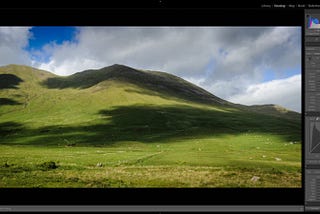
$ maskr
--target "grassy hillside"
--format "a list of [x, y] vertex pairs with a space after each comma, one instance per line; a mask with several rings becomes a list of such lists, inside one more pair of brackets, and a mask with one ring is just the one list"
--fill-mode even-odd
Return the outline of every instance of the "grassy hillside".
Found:
[[[180, 78], [161, 72], [138, 70], [120, 65], [114, 65], [98, 70], [89, 70], [66, 77], [62, 77], [26, 66], [11, 65], [0, 68], [0, 149], [2, 154], [0, 158], [0, 187], [38, 186], [43, 187], [199, 187], [233, 187], [237, 186], [252, 187], [301, 187], [301, 128], [299, 113], [290, 112], [289, 116], [281, 111], [270, 111], [269, 107], [265, 108], [240, 106], [227, 102]], [[50, 161], [55, 162], [57, 168], [44, 164]], [[257, 181], [251, 180], [254, 176], [259, 177]]]

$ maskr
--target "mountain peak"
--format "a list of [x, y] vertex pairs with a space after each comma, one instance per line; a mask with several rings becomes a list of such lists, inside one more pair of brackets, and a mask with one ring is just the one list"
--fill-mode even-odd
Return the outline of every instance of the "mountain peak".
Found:
[[110, 66], [108, 67], [128, 67], [128, 66], [121, 64], [114, 64]]
[[106, 68], [121, 69], [128, 69], [137, 70], [133, 68], [122, 64], [113, 64], [113, 65], [105, 67]]
[[217, 104], [222, 105], [229, 104], [229, 103], [215, 96], [201, 88], [174, 75], [164, 72], [160, 74], [160, 72], [151, 71], [136, 69], [125, 65], [117, 64], [113, 64], [113, 65], [105, 67], [101, 69], [93, 70], [88, 70], [76, 73], [67, 77], [58, 77], [50, 78], [43, 83], [49, 88], [79, 88], [83, 89], [91, 87], [104, 81], [118, 81], [133, 84], [141, 88], [167, 96], [194, 102]]

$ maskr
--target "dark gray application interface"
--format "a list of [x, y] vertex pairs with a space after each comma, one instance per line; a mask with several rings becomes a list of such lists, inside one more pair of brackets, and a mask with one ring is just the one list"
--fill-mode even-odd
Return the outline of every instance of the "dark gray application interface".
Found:
[[305, 82], [305, 153], [305, 201], [306, 210], [310, 209], [316, 211], [316, 210], [320, 211], [320, 10], [306, 10], [305, 13]]

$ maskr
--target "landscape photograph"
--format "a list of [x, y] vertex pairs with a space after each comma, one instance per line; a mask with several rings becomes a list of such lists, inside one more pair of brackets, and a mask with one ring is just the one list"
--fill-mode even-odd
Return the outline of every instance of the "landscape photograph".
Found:
[[74, 27], [70, 26], [54, 27], [37, 26], [33, 27], [0, 27], [0, 188], [298, 188], [302, 188], [301, 159], [302, 150], [301, 89], [301, 27]]

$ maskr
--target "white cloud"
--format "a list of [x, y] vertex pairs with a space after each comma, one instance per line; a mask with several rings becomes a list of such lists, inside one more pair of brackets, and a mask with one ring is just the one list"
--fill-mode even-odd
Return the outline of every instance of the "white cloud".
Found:
[[251, 85], [247, 88], [245, 92], [231, 97], [228, 100], [235, 103], [239, 103], [248, 105], [259, 104], [277, 104], [292, 110], [299, 112], [301, 112], [301, 75], [294, 75], [294, 76], [284, 79], [275, 80], [263, 83]]
[[[246, 32], [247, 34], [242, 32], [240, 38], [236, 38], [237, 42], [236, 44], [221, 46], [227, 54], [220, 54], [215, 57], [217, 63], [216, 64], [207, 80], [203, 85], [214, 85], [225, 81], [229, 83], [234, 81], [234, 84], [228, 84], [231, 86], [224, 88], [223, 94], [215, 94], [225, 98], [242, 92], [247, 88], [248, 84], [255, 84], [263, 81], [265, 70], [273, 71], [276, 75], [281, 76], [289, 69], [300, 68], [301, 64], [301, 47], [300, 28], [285, 27], [275, 27], [273, 28], [265, 28], [231, 29], [236, 37], [240, 30]], [[212, 89], [216, 89], [215, 87], [211, 87]], [[211, 92], [216, 93], [213, 90]]]
[[31, 65], [30, 57], [29, 56], [28, 52], [23, 49], [28, 45], [28, 41], [31, 36], [32, 36], [29, 31], [30, 27], [0, 27], [0, 66], [10, 64], [20, 64]]
[[67, 42], [60, 45], [53, 44], [51, 48], [47, 48], [53, 53], [50, 61], [45, 63], [41, 63], [37, 66], [43, 69], [46, 68], [57, 74], [64, 75], [75, 73], [85, 69], [98, 68], [114, 64], [123, 64], [137, 68], [146, 69], [163, 70], [171, 73], [188, 75], [201, 72], [210, 59], [213, 51], [214, 42], [209, 41], [209, 36], [213, 33], [205, 28], [200, 28], [146, 27], [142, 28], [130, 27], [83, 27], [78, 29], [78, 33], [76, 37], [76, 43]]

